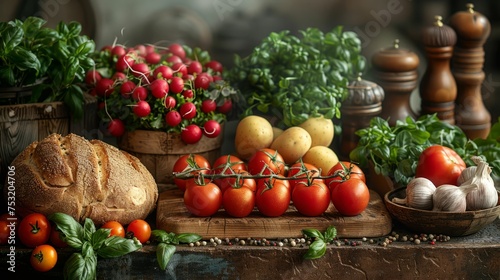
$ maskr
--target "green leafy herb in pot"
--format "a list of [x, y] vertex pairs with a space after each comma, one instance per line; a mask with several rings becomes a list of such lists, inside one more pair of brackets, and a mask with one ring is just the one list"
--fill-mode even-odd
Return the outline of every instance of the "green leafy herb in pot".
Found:
[[322, 115], [326, 118], [340, 118], [340, 104], [347, 96], [347, 87], [349, 80], [355, 77], [364, 70], [366, 63], [365, 57], [361, 55], [361, 42], [354, 32], [345, 31], [339, 26], [326, 34], [315, 28], [311, 28], [300, 31], [301, 37], [296, 37], [288, 31], [272, 33], [257, 46], [249, 56], [242, 58], [236, 55], [235, 66], [228, 73], [228, 80], [233, 83], [235, 88], [239, 89], [245, 98], [246, 104], [241, 105], [245, 115], [260, 113], [276, 117], [279, 121], [279, 125], [290, 126], [299, 125], [311, 116], [315, 117]]

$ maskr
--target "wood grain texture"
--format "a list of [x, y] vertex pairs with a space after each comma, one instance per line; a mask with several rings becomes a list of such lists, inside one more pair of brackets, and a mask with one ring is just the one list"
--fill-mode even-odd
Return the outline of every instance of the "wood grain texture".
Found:
[[156, 217], [156, 227], [170, 232], [181, 233], [196, 233], [206, 238], [216, 237], [221, 238], [243, 238], [247, 237], [258, 238], [285, 238], [302, 236], [301, 229], [312, 228], [323, 231], [329, 226], [335, 226], [338, 237], [348, 238], [361, 237], [378, 237], [390, 233], [392, 229], [392, 220], [380, 196], [375, 191], [370, 191], [370, 201], [366, 210], [358, 216], [350, 217], [345, 217], [339, 214], [331, 204], [323, 216], [315, 217], [307, 217], [302, 215], [291, 205], [284, 215], [272, 218], [263, 216], [256, 210], [246, 218], [235, 218], [231, 217], [221, 210], [212, 217], [197, 217], [189, 213], [184, 205], [181, 192], [176, 189], [170, 189], [161, 193], [159, 198]]

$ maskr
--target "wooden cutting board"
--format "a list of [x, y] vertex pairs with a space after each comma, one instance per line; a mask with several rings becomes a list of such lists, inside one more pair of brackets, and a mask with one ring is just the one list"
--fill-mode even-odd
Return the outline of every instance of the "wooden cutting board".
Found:
[[392, 229], [392, 220], [380, 196], [375, 191], [370, 191], [370, 202], [364, 212], [357, 216], [351, 217], [344, 217], [338, 213], [332, 204], [322, 216], [316, 217], [308, 217], [301, 215], [292, 204], [285, 214], [279, 217], [265, 217], [256, 210], [246, 218], [235, 218], [228, 215], [222, 210], [210, 217], [197, 217], [189, 213], [183, 203], [182, 193], [177, 189], [170, 189], [162, 192], [159, 197], [156, 220], [156, 227], [168, 232], [181, 233], [196, 233], [207, 239], [214, 237], [223, 238], [279, 238], [302, 237], [301, 229], [312, 228], [323, 232], [327, 227], [332, 225], [336, 227], [338, 237], [346, 238], [379, 237], [389, 234]]

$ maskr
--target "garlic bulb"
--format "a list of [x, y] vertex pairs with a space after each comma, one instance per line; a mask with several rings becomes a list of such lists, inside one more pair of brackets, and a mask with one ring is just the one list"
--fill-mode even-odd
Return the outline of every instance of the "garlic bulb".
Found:
[[428, 179], [423, 177], [418, 177], [411, 180], [408, 184], [406, 190], [406, 197], [402, 199], [400, 198], [393, 198], [392, 201], [399, 204], [403, 204], [413, 208], [425, 210], [431, 210], [433, 207], [433, 201], [432, 196], [436, 189], [435, 185]]
[[466, 211], [466, 196], [472, 191], [478, 188], [477, 184], [465, 185], [459, 187], [454, 185], [445, 184], [437, 187], [433, 195], [433, 211], [459, 212], [463, 212]]
[[[477, 190], [471, 191], [467, 196], [466, 200], [467, 206], [467, 210], [478, 210], [491, 208], [497, 205], [498, 201], [498, 194], [494, 184], [494, 182], [490, 174], [491, 173], [491, 169], [487, 162], [486, 162], [481, 158], [476, 156], [471, 158], [477, 165], [474, 175], [467, 179], [460, 187], [472, 184], [474, 184], [478, 186]], [[464, 177], [469, 175], [465, 174]]]

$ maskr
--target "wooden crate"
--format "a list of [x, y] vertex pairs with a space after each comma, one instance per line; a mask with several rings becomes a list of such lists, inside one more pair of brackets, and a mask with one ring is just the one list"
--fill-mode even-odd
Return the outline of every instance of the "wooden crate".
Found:
[[204, 135], [198, 143], [194, 144], [185, 144], [181, 139], [179, 133], [169, 133], [156, 131], [140, 130], [136, 130], [131, 132], [126, 132], [118, 141], [118, 147], [137, 157], [146, 167], [151, 173], [158, 184], [173, 184], [173, 167], [176, 161], [180, 156], [191, 153], [201, 155], [207, 158], [211, 164], [216, 158], [220, 156], [220, 152], [223, 140], [223, 135], [222, 131], [216, 138], [209, 138]]
[[84, 100], [85, 104], [84, 115], [82, 119], [74, 119], [66, 105], [61, 102], [39, 103], [0, 106], [0, 167], [2, 183], [8, 166], [16, 156], [24, 150], [29, 145], [35, 141], [39, 141], [53, 133], [58, 133], [62, 135], [73, 133], [89, 138], [96, 138], [98, 125], [97, 116], [97, 100], [92, 95], [84, 94]]

